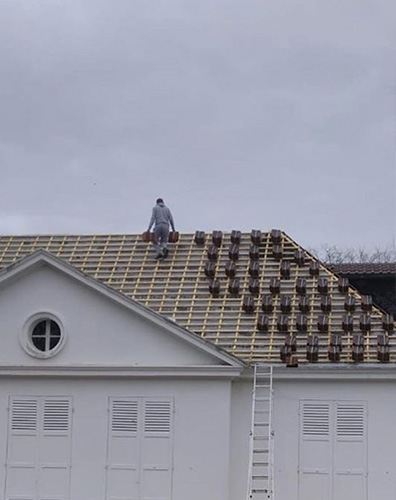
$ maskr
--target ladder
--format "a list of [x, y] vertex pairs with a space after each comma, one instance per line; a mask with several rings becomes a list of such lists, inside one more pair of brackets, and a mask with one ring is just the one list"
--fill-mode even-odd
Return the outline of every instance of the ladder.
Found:
[[273, 431], [272, 427], [273, 395], [273, 366], [255, 364], [254, 369], [254, 375], [252, 399], [252, 408], [249, 457], [248, 483], [247, 500], [274, 500], [273, 475]]

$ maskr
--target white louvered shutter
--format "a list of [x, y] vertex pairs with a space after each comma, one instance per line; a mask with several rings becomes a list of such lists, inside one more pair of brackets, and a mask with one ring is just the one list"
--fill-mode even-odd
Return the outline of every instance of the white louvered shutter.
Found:
[[55, 498], [58, 500], [67, 500], [69, 496], [71, 464], [71, 438], [72, 416], [72, 403], [70, 398], [62, 397], [48, 397], [42, 399], [42, 409], [40, 454], [39, 473], [40, 495], [44, 498]]
[[334, 498], [348, 498], [348, 500], [366, 500], [367, 496], [367, 433], [366, 429], [367, 423], [367, 411], [365, 402], [336, 402], [335, 407], [335, 424], [336, 428], [334, 450]]
[[330, 500], [331, 496], [331, 459], [332, 437], [331, 402], [315, 401], [302, 401], [300, 404], [300, 435], [299, 458], [299, 500]]
[[18, 499], [29, 500], [46, 499], [69, 500], [71, 447], [71, 399], [62, 397], [58, 398], [47, 397], [10, 397], [9, 431], [6, 474], [6, 500], [14, 500]]
[[8, 438], [6, 469], [6, 500], [11, 500], [17, 498], [23, 498], [29, 500], [35, 500], [37, 495], [37, 487], [36, 483], [38, 459], [39, 425], [39, 403], [37, 398], [11, 397], [9, 401], [9, 415]]
[[140, 459], [141, 409], [141, 398], [111, 398], [109, 401], [109, 420], [108, 443], [106, 500], [139, 500], [140, 496], [140, 476], [139, 463]]
[[143, 416], [144, 414], [142, 441], [141, 464], [142, 469], [141, 473], [142, 477], [141, 500], [170, 500], [171, 496], [172, 466], [173, 438], [173, 399], [163, 399], [145, 398], [143, 401]]

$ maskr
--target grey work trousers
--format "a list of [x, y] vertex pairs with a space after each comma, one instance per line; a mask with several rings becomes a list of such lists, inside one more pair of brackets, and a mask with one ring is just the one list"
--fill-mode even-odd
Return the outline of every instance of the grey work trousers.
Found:
[[154, 238], [153, 242], [154, 248], [158, 253], [162, 252], [167, 246], [168, 242], [169, 232], [169, 225], [167, 224], [159, 224], [155, 226], [154, 231]]

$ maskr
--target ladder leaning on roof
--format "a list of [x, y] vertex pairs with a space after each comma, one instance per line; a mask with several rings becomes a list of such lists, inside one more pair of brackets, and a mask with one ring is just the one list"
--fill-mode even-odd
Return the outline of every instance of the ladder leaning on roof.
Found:
[[249, 460], [247, 500], [274, 500], [273, 475], [273, 431], [272, 427], [273, 397], [273, 370], [272, 366], [264, 365], [254, 365], [254, 371], [250, 441]]

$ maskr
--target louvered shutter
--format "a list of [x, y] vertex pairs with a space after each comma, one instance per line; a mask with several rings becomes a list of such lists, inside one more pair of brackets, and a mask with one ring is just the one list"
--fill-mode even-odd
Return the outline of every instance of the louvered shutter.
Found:
[[300, 401], [300, 438], [299, 461], [299, 500], [338, 500], [346, 498], [350, 500], [367, 500], [367, 408], [365, 402], [353, 401]]
[[348, 498], [348, 500], [365, 500], [367, 497], [367, 434], [366, 430], [367, 420], [367, 411], [365, 402], [336, 402], [335, 407], [335, 424], [336, 430], [335, 434], [334, 455], [334, 498]]
[[330, 500], [331, 488], [331, 457], [332, 435], [331, 407], [330, 402], [316, 401], [302, 401], [300, 404], [300, 435], [299, 458], [299, 500], [306, 500], [310, 499], [321, 500]]
[[61, 500], [65, 500], [69, 498], [71, 454], [72, 403], [70, 398], [62, 397], [47, 397], [42, 399], [42, 433], [40, 447], [39, 479], [40, 487], [40, 494], [45, 498], [55, 498]]
[[144, 431], [147, 436], [147, 434], [165, 435], [169, 435], [171, 431], [171, 424], [172, 406], [171, 401], [165, 401], [161, 400], [157, 401], [150, 400], [146, 400], [144, 407], [145, 412], [144, 415]]
[[173, 399], [144, 398], [143, 403], [143, 421], [142, 452], [141, 456], [142, 478], [141, 500], [170, 500], [171, 496], [172, 464], [173, 430]]
[[302, 432], [304, 440], [327, 440], [330, 433], [330, 407], [328, 403], [308, 403], [308, 402], [302, 405]]
[[53, 399], [44, 399], [44, 413], [43, 426], [44, 434], [55, 434], [64, 435], [69, 433], [71, 420], [70, 417], [70, 401], [67, 399]]
[[106, 500], [117, 500], [121, 498], [124, 500], [136, 500], [140, 499], [140, 474], [139, 465], [140, 457], [141, 411], [141, 398], [111, 398], [109, 401], [109, 421], [108, 444], [107, 471], [107, 485]]
[[137, 400], [112, 400], [111, 419], [111, 431], [113, 434], [117, 433], [129, 435], [131, 433], [138, 433], [138, 425], [139, 403]]
[[33, 398], [11, 397], [9, 401], [9, 416], [8, 439], [6, 469], [6, 500], [16, 498], [36, 499], [36, 483], [38, 458], [39, 428], [39, 402], [37, 398]]
[[19, 498], [26, 500], [41, 498], [64, 500], [69, 500], [71, 447], [71, 398], [21, 397], [11, 397], [10, 402], [9, 433], [7, 455], [6, 490], [6, 500], [12, 500]]

